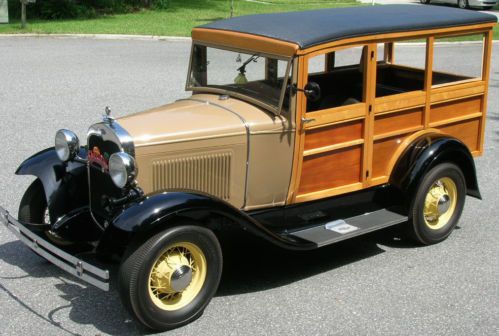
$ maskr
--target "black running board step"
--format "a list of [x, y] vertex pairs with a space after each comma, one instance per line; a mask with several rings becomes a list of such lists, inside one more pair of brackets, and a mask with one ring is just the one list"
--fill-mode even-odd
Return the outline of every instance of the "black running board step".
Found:
[[313, 227], [289, 233], [289, 235], [296, 237], [315, 243], [319, 247], [331, 244], [357, 236], [361, 235], [391, 226], [407, 221], [408, 217], [386, 209], [382, 209], [376, 211], [349, 218], [336, 220], [324, 223]]

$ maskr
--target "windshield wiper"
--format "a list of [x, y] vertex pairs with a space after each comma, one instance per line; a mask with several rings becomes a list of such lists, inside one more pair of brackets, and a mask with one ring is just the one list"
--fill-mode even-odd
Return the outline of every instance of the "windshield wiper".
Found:
[[244, 75], [246, 71], [246, 69], [245, 69], [248, 64], [252, 62], [256, 62], [260, 55], [256, 54], [254, 54], [245, 61], [237, 70], [238, 71], [239, 71], [241, 75]]

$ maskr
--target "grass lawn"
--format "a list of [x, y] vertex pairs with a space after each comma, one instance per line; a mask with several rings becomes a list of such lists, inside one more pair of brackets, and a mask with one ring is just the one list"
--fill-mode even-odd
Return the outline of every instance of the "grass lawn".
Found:
[[[135, 13], [105, 16], [94, 19], [76, 20], [28, 20], [28, 29], [22, 30], [18, 21], [8, 24], [0, 24], [0, 33], [73, 33], [96, 34], [102, 33], [113, 34], [167, 35], [172, 36], [190, 36], [192, 27], [220, 19], [229, 17], [230, 13], [229, 0], [171, 0], [170, 8], [166, 10], [143, 10]], [[360, 4], [353, 0], [255, 0], [251, 1], [243, 0], [234, 0], [234, 16], [258, 13], [278, 12], [335, 7], [356, 6]]]
[[[0, 24], [0, 33], [71, 33], [94, 34], [129, 34], [175, 36], [190, 36], [190, 32], [193, 27], [216, 20], [229, 17], [230, 8], [229, 0], [170, 0], [170, 8], [166, 10], [142, 10], [134, 13], [104, 16], [95, 19], [69, 20], [28, 20], [28, 29], [22, 30], [18, 21], [8, 24]], [[360, 6], [361, 4], [355, 0], [234, 0], [234, 16], [259, 13], [290, 11], [335, 7]], [[499, 40], [499, 27], [497, 24], [494, 28], [494, 39]], [[450, 40], [463, 40], [463, 38], [454, 38]]]

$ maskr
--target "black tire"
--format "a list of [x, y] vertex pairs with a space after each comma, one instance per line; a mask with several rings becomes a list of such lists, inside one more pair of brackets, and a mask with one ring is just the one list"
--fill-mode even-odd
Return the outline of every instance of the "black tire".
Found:
[[[121, 297], [124, 304], [138, 321], [148, 328], [161, 331], [168, 330], [182, 326], [201, 316], [205, 308], [215, 294], [219, 284], [222, 271], [222, 254], [220, 244], [212, 231], [202, 227], [191, 225], [182, 225], [167, 230], [154, 235], [133, 251], [126, 252], [119, 271], [119, 288]], [[198, 248], [205, 257], [205, 277], [198, 292], [184, 305], [177, 309], [167, 310], [160, 305], [162, 300], [159, 296], [155, 297], [152, 290], [153, 280], [153, 269], [158, 263], [166, 255], [180, 244], [190, 244]], [[179, 294], [180, 300], [183, 300], [183, 295], [189, 290], [190, 286], [199, 286], [194, 282], [196, 274], [192, 267], [192, 279]], [[170, 275], [170, 282], [176, 272], [166, 273]], [[197, 268], [202, 270], [199, 265], [194, 263]]]
[[464, 9], [468, 9], [469, 7], [468, 0], [458, 0], [457, 4], [459, 8]]
[[420, 0], [420, 3], [423, 4], [430, 4], [430, 1], [432, 0]]
[[47, 208], [47, 205], [44, 188], [40, 180], [36, 179], [28, 188], [24, 194], [21, 201], [19, 208], [18, 215], [18, 219], [22, 222], [38, 224], [41, 224], [45, 222], [45, 212]]
[[47, 203], [44, 188], [42, 182], [37, 178], [27, 189], [20, 203], [18, 214], [18, 219], [22, 222], [33, 224], [41, 224], [39, 229], [34, 225], [26, 226], [32, 231], [44, 238], [48, 238], [48, 240], [57, 246], [62, 247], [74, 246], [74, 243], [63, 238], [54, 232], [47, 230], [47, 226], [43, 224], [50, 223], [48, 218], [45, 218], [47, 209]]
[[[436, 166], [428, 172], [421, 182], [416, 192], [409, 214], [409, 235], [416, 241], [425, 245], [435, 244], [444, 240], [450, 235], [457, 224], [462, 213], [465, 201], [466, 191], [465, 179], [462, 172], [458, 166], [450, 163], [444, 163]], [[425, 209], [428, 211], [425, 216]]]

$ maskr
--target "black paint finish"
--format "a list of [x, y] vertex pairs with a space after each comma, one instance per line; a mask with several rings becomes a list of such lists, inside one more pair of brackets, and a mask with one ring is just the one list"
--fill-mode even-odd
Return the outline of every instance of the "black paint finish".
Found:
[[227, 219], [238, 224], [244, 229], [273, 243], [284, 248], [293, 249], [309, 249], [314, 248], [313, 244], [302, 242], [292, 238], [281, 235], [270, 230], [247, 214], [224, 201], [209, 195], [190, 191], [171, 191], [169, 192], [159, 193], [143, 197], [127, 205], [120, 214], [116, 216], [111, 225], [111, 231], [121, 231], [120, 236], [127, 236], [123, 233], [141, 234], [167, 228], [174, 225], [180, 219], [190, 219], [206, 225], [216, 217], [222, 219]]
[[217, 21], [200, 26], [199, 28], [217, 29], [257, 35], [294, 43], [298, 44], [302, 48], [306, 48], [320, 44], [347, 38], [380, 34], [452, 27], [492, 22], [497, 22], [497, 17], [493, 15], [474, 11], [440, 6], [386, 5], [381, 6], [374, 6], [335, 8], [296, 12], [261, 14], [236, 17]]
[[[43, 185], [49, 210], [51, 222], [54, 223], [60, 218], [72, 212], [74, 209], [83, 208], [88, 205], [88, 187], [86, 165], [80, 162], [72, 161], [65, 163], [60, 161], [53, 147], [44, 150], [32, 156], [24, 161], [15, 172], [18, 175], [33, 175], [40, 179]], [[87, 154], [86, 149], [81, 146], [79, 156], [86, 158]]]
[[481, 195], [479, 190], [474, 161], [473, 157], [465, 144], [457, 139], [448, 137], [440, 134], [431, 134], [423, 136], [412, 143], [400, 157], [395, 167], [394, 172], [390, 180], [390, 184], [396, 186], [408, 196], [413, 195], [415, 190], [423, 176], [432, 168], [441, 163], [446, 162], [451, 162], [460, 167], [466, 179], [467, 193], [470, 196], [481, 199]]

